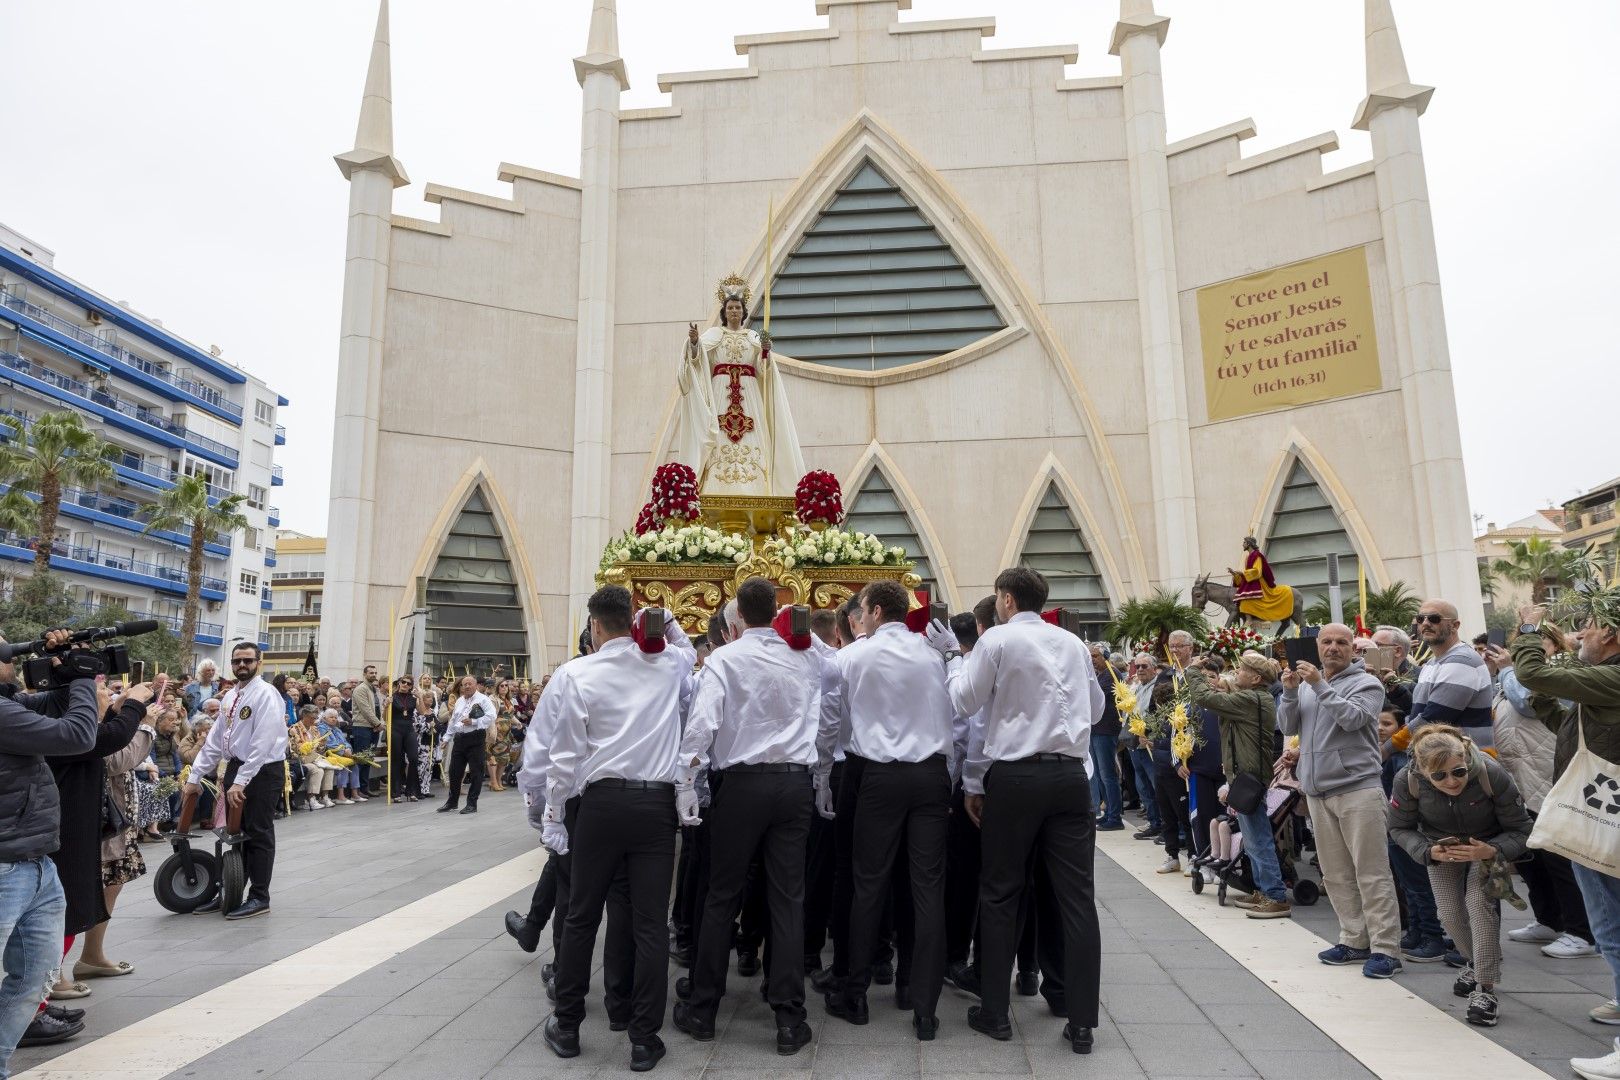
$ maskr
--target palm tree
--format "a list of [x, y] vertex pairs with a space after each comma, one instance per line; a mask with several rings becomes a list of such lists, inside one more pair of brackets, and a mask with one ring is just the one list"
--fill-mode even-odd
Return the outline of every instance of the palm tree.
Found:
[[48, 572], [64, 488], [71, 486], [93, 489], [115, 476], [114, 462], [122, 451], [100, 439], [84, 425], [82, 418], [74, 412], [56, 412], [43, 414], [29, 429], [18, 417], [4, 416], [6, 443], [0, 447], [0, 480], [14, 488], [37, 493], [39, 497], [36, 525], [35, 573]]
[[[1369, 628], [1385, 625], [1403, 628], [1409, 626], [1421, 607], [1421, 598], [1411, 592], [1404, 581], [1396, 581], [1384, 589], [1369, 591], [1363, 620]], [[1305, 611], [1306, 623], [1313, 625], [1323, 625], [1333, 620], [1330, 605], [1326, 599], [1319, 599]], [[1361, 609], [1359, 596], [1351, 596], [1343, 599], [1343, 619], [1353, 624]]]
[[1508, 542], [1509, 557], [1496, 559], [1491, 567], [1495, 574], [1512, 583], [1530, 586], [1532, 603], [1539, 605], [1545, 602], [1550, 588], [1569, 584], [1577, 576], [1585, 557], [1582, 552], [1573, 551], [1545, 537], [1533, 535], [1523, 540]]
[[36, 535], [39, 507], [22, 489], [13, 489], [0, 496], [0, 530], [15, 536], [23, 537]]
[[204, 544], [217, 532], [233, 533], [246, 528], [249, 522], [239, 509], [246, 497], [241, 494], [229, 495], [210, 506], [207, 482], [198, 476], [182, 476], [173, 489], [164, 493], [148, 511], [147, 532], [161, 530], [190, 531], [187, 570], [187, 589], [180, 634], [181, 656], [189, 658], [192, 652], [200, 609], [200, 593], [203, 577]]
[[1105, 632], [1110, 640], [1127, 638], [1136, 643], [1154, 641], [1154, 656], [1165, 657], [1170, 634], [1178, 629], [1198, 636], [1207, 632], [1208, 624], [1202, 613], [1189, 605], [1182, 603], [1179, 594], [1159, 587], [1148, 598], [1132, 598], [1119, 606]]
[[1493, 603], [1496, 599], [1497, 583], [1497, 573], [1486, 559], [1480, 559], [1477, 564], [1480, 591], [1482, 598]]

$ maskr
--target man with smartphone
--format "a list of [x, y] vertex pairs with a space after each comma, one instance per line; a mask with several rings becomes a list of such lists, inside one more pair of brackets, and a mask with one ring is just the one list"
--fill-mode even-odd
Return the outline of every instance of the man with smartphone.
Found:
[[[464, 776], [470, 769], [470, 783], [466, 807], [459, 810], [463, 815], [477, 813], [477, 803], [486, 771], [485, 743], [487, 731], [496, 718], [496, 709], [493, 703], [479, 688], [478, 680], [470, 674], [460, 680], [458, 697], [453, 705], [443, 738], [451, 746], [448, 771], [450, 783], [447, 800], [436, 812], [443, 813], [458, 810]], [[369, 688], [363, 686], [356, 693], [370, 693]]]

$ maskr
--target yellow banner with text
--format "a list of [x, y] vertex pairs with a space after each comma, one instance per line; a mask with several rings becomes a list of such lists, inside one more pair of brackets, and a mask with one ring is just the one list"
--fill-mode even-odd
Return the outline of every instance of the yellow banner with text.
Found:
[[1203, 288], [1197, 293], [1208, 418], [1213, 421], [1306, 404], [1382, 388], [1365, 249], [1358, 247]]

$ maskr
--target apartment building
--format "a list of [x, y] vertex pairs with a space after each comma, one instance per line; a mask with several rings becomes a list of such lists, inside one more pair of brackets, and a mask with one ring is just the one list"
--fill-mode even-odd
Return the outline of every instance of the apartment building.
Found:
[[[277, 565], [270, 573], [271, 602], [265, 661], [266, 671], [295, 673], [302, 670], [311, 645], [318, 635], [324, 585], [326, 539], [284, 529], [276, 532]], [[335, 678], [359, 673], [327, 673]]]

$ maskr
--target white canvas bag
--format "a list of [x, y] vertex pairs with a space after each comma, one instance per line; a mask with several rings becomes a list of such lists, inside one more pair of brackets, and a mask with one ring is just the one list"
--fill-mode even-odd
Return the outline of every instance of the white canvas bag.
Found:
[[1584, 713], [1577, 704], [1577, 751], [1545, 798], [1528, 843], [1530, 847], [1554, 852], [1597, 872], [1620, 878], [1620, 767], [1587, 750], [1584, 738]]

